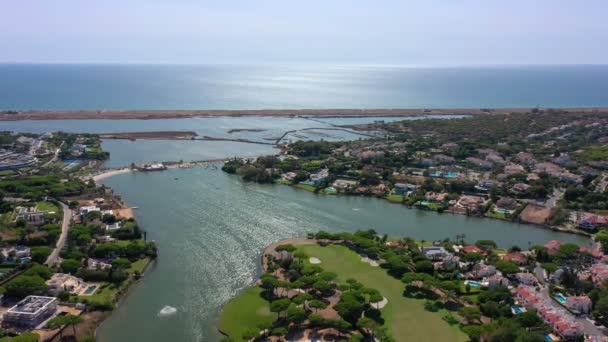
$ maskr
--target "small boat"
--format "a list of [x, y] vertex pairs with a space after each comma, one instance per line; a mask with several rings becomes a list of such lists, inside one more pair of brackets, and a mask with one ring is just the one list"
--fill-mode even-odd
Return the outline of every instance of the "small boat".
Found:
[[174, 180], [178, 180], [180, 178], [175, 177], [177, 178], [174, 178]]
[[130, 208], [132, 209], [140, 209], [136, 206], [132, 207]]

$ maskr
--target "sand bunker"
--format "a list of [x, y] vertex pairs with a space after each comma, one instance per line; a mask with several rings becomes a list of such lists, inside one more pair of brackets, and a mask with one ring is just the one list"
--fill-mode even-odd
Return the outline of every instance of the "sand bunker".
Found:
[[370, 303], [371, 306], [376, 309], [381, 309], [385, 307], [388, 303], [388, 302], [387, 298], [383, 297], [383, 299], [379, 302], [374, 303]]
[[314, 257], [310, 257], [309, 260], [310, 263], [313, 264], [320, 264], [321, 262], [322, 261], [318, 258]]
[[378, 262], [367, 257], [362, 257], [361, 260], [362, 262], [370, 264], [370, 266], [374, 267], [378, 267], [379, 266]]
[[158, 314], [158, 317], [166, 317], [174, 315], [177, 313], [177, 309], [173, 307], [169, 306], [164, 306], [160, 311]]

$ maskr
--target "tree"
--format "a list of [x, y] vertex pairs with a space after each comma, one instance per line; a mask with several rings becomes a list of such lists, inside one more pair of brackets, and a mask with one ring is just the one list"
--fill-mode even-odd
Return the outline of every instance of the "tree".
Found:
[[306, 312], [303, 308], [299, 307], [293, 303], [291, 303], [287, 310], [287, 320], [290, 322], [297, 324], [301, 323], [306, 320], [307, 316]]
[[319, 311], [317, 310], [322, 310], [326, 308], [327, 306], [328, 305], [324, 302], [319, 300], [312, 300], [307, 303], [308, 305], [308, 307], [312, 308], [315, 312], [315, 313]]
[[509, 261], [501, 260], [497, 262], [496, 263], [496, 268], [503, 273], [507, 274], [511, 274], [519, 272], [519, 268], [516, 263]]
[[372, 337], [373, 340], [375, 332], [379, 327], [378, 323], [371, 319], [367, 317], [361, 317], [357, 322], [357, 327], [358, 327], [364, 331], [364, 332]]
[[77, 272], [77, 271], [81, 266], [81, 262], [77, 260], [73, 259], [64, 259], [61, 264], [61, 267], [64, 273], [67, 273], [72, 274]]
[[29, 276], [36, 275], [46, 280], [50, 279], [52, 277], [53, 271], [48, 267], [44, 265], [38, 264], [33, 264], [32, 266], [23, 273], [23, 275], [27, 275]]
[[73, 336], [76, 336], [75, 326], [83, 321], [82, 317], [70, 314], [62, 316], [58, 316], [52, 319], [47, 323], [47, 327], [51, 329], [55, 329], [60, 328], [63, 326], [70, 327], [68, 326], [72, 326]]
[[464, 307], [459, 310], [459, 315], [465, 319], [469, 324], [475, 322], [479, 321], [481, 317], [481, 313], [479, 309], [476, 307]]
[[270, 311], [273, 312], [277, 313], [277, 314], [280, 319], [281, 313], [282, 313], [288, 309], [291, 303], [292, 302], [288, 299], [284, 298], [285, 299], [279, 299], [272, 302], [271, 301], [270, 307]]
[[38, 295], [42, 294], [47, 290], [47, 286], [44, 279], [37, 275], [20, 275], [15, 278], [9, 282], [6, 286], [6, 294], [8, 297], [23, 298], [29, 295]]
[[31, 248], [31, 251], [32, 261], [39, 263], [44, 263], [49, 255], [50, 255], [52, 251], [50, 247], [44, 246], [37, 246], [39, 247], [35, 247]]
[[416, 261], [415, 266], [416, 272], [421, 273], [425, 273], [432, 274], [434, 271], [434, 267], [433, 263], [429, 260], [421, 260], [417, 262]]

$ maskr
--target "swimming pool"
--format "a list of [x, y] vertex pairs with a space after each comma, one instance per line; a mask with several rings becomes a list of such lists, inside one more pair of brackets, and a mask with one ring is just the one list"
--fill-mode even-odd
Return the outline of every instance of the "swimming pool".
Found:
[[511, 307], [514, 314], [520, 314], [526, 311], [524, 309], [517, 305], [512, 305]]
[[92, 285], [88, 287], [83, 293], [83, 295], [90, 295], [94, 293], [97, 288], [97, 285]]
[[449, 178], [456, 178], [458, 177], [458, 173], [454, 172], [450, 172], [446, 173], [444, 177]]
[[567, 300], [561, 293], [558, 293], [554, 295], [554, 297], [558, 302], [562, 304], [566, 304]]
[[482, 286], [481, 283], [480, 283], [476, 281], [471, 281], [469, 280], [465, 281], [465, 285], [467, 285], [467, 284], [473, 287], [480, 287]]

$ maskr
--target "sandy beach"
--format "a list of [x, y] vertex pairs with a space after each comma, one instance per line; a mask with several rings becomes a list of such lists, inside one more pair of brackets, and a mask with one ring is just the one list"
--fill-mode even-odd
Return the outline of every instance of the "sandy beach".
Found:
[[[53, 120], [76, 119], [157, 119], [228, 116], [238, 117], [245, 116], [273, 116], [284, 117], [307, 116], [339, 117], [384, 116], [412, 116], [435, 115], [478, 115], [501, 114], [530, 112], [531, 108], [497, 108], [491, 109], [469, 108], [445, 108], [441, 109], [293, 109], [253, 110], [47, 110], [9, 111], [0, 111], [0, 121], [29, 120]], [[573, 112], [607, 112], [608, 108], [560, 108], [555, 110], [563, 110]]]
[[129, 168], [123, 168], [119, 169], [115, 169], [104, 171], [95, 175], [91, 177], [95, 182], [98, 182], [106, 178], [108, 178], [116, 175], [126, 173], [133, 172], [137, 171]]

